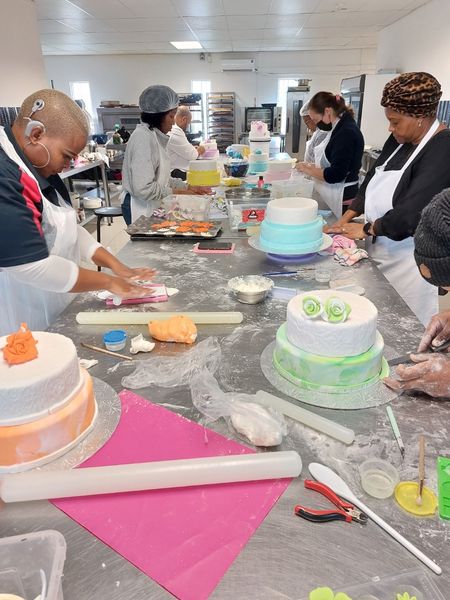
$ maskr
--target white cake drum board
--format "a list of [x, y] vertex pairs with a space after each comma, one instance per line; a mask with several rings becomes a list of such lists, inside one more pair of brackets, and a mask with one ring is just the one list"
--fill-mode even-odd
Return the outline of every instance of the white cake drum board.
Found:
[[96, 378], [92, 378], [97, 408], [95, 421], [88, 431], [75, 445], [61, 449], [57, 454], [51, 457], [37, 461], [35, 466], [27, 465], [16, 465], [12, 467], [0, 468], [0, 473], [10, 473], [19, 472], [36, 468], [40, 470], [53, 470], [70, 469], [82, 463], [100, 449], [109, 439], [115, 430], [119, 422], [121, 414], [121, 405], [120, 398], [111, 386]]
[[[377, 407], [395, 399], [399, 394], [386, 386], [379, 380], [373, 383], [354, 389], [347, 389], [341, 392], [327, 391], [326, 387], [315, 389], [306, 386], [302, 387], [292, 383], [279, 374], [273, 363], [273, 355], [276, 344], [274, 340], [262, 351], [260, 362], [261, 369], [266, 378], [277, 390], [298, 401], [315, 406], [335, 409], [350, 410]], [[384, 358], [380, 378], [388, 376], [389, 368]]]
[[298, 257], [314, 255], [327, 249], [332, 245], [332, 239], [329, 235], [324, 233], [323, 235], [321, 247], [315, 252], [313, 252], [302, 254], [285, 254], [277, 252], [277, 253], [270, 252], [266, 250], [261, 246], [260, 237], [259, 235], [254, 235], [249, 238], [248, 242], [251, 247], [255, 249], [266, 253], [275, 256], [287, 256], [285, 257], [294, 256]]

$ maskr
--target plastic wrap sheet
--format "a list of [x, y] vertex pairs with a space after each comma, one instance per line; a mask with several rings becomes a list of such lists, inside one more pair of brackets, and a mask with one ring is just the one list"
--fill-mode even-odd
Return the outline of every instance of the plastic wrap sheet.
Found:
[[127, 388], [134, 389], [141, 389], [153, 385], [161, 387], [173, 387], [189, 384], [194, 375], [206, 367], [213, 374], [219, 366], [222, 354], [217, 338], [210, 337], [198, 343], [187, 351], [167, 356], [155, 355], [138, 363], [134, 372], [122, 378], [122, 385]]

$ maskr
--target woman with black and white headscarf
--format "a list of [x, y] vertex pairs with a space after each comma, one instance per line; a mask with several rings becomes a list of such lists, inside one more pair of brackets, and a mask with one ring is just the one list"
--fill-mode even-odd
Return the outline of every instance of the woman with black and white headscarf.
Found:
[[[366, 239], [366, 249], [381, 271], [423, 324], [427, 323], [438, 310], [437, 288], [430, 285], [421, 277], [415, 265], [413, 236], [423, 209], [437, 193], [450, 186], [450, 131], [436, 119], [436, 115], [441, 92], [441, 85], [432, 75], [422, 72], [414, 72], [400, 75], [387, 83], [384, 89], [381, 104], [385, 109], [391, 135], [374, 167], [368, 174], [350, 208], [336, 224], [324, 230], [330, 233], [339, 233], [353, 239]], [[364, 212], [366, 221], [364, 225], [350, 221]]]

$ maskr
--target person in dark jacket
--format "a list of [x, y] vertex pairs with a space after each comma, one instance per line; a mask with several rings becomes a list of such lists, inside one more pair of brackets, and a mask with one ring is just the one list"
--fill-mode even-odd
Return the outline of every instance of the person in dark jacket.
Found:
[[[401, 74], [386, 84], [381, 102], [385, 109], [391, 135], [386, 142], [379, 158], [367, 175], [354, 202], [338, 222], [324, 230], [328, 233], [340, 233], [352, 239], [366, 239], [366, 249], [379, 268], [422, 323], [426, 325], [438, 310], [437, 288], [430, 285], [421, 277], [415, 266], [413, 236], [423, 210], [437, 193], [450, 186], [450, 131], [436, 119], [436, 115], [441, 92], [441, 85], [432, 75], [422, 72]], [[365, 213], [366, 224], [352, 223], [353, 218]]]
[[353, 110], [347, 106], [342, 96], [323, 91], [315, 94], [309, 102], [309, 116], [319, 129], [327, 128], [329, 133], [322, 142], [314, 148], [314, 164], [302, 162], [296, 166], [299, 171], [313, 177], [315, 181], [314, 194], [317, 200], [325, 203], [338, 218], [342, 215], [342, 205], [355, 197], [358, 190], [359, 174], [364, 146], [364, 139], [353, 117]]
[[[450, 398], [450, 359], [449, 348], [438, 353], [430, 351], [439, 347], [450, 339], [450, 310], [445, 310], [432, 317], [423, 335], [416, 354], [411, 354], [412, 365], [400, 365], [396, 368], [395, 377], [384, 378], [384, 383], [389, 387], [397, 391], [404, 391], [411, 390], [424, 392], [434, 397], [441, 397]], [[450, 189], [446, 189], [434, 197], [423, 211], [414, 236], [415, 249], [414, 254], [416, 264], [421, 275], [431, 285], [450, 290]]]

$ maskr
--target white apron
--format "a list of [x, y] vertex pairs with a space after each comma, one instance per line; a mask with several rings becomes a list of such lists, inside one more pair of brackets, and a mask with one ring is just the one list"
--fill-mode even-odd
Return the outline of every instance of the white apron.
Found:
[[[316, 200], [324, 202], [338, 219], [342, 216], [342, 205], [344, 188], [358, 184], [358, 181], [348, 182], [340, 182], [332, 184], [315, 179], [314, 184], [314, 196]], [[330, 168], [330, 163], [325, 155], [325, 151], [331, 137], [332, 131], [330, 131], [321, 143], [317, 145], [314, 149], [315, 166], [322, 169]]]
[[[385, 236], [379, 236], [373, 244], [371, 238], [366, 239], [366, 249], [380, 270], [414, 313], [423, 325], [427, 325], [433, 315], [438, 312], [438, 289], [422, 278], [414, 258], [414, 238], [410, 237], [400, 241], [395, 241]], [[372, 222], [382, 217], [393, 207], [392, 202], [393, 196], [403, 174], [414, 159], [434, 134], [440, 125], [437, 119], [418, 145], [401, 170], [385, 171], [386, 165], [399, 150], [401, 145], [390, 155], [383, 165], [377, 167], [373, 176], [366, 189], [365, 200], [365, 216], [366, 222]]]
[[[147, 216], [151, 216], [155, 209], [159, 208], [159, 202], [142, 200], [134, 197], [130, 194], [131, 200], [131, 221], [133, 222], [142, 215]], [[158, 184], [164, 187], [168, 186], [171, 170], [170, 161], [166, 152], [158, 140], [159, 162], [158, 172], [156, 176], [156, 180]]]
[[[2, 309], [0, 313], [0, 335], [6, 335], [17, 330], [22, 322], [26, 323], [31, 330], [42, 330], [47, 328], [69, 304], [74, 298], [76, 294], [51, 292], [27, 285], [15, 279], [10, 272], [0, 270], [0, 298], [7, 298], [6, 302], [2, 302]], [[42, 227], [49, 252], [72, 261], [78, 265], [80, 261], [80, 254], [78, 242], [77, 219], [75, 210], [60, 199], [61, 206], [56, 206], [47, 200], [41, 193], [43, 203], [42, 218]], [[17, 153], [6, 135], [3, 128], [0, 128], [0, 145], [10, 158], [35, 181], [37, 181]]]

